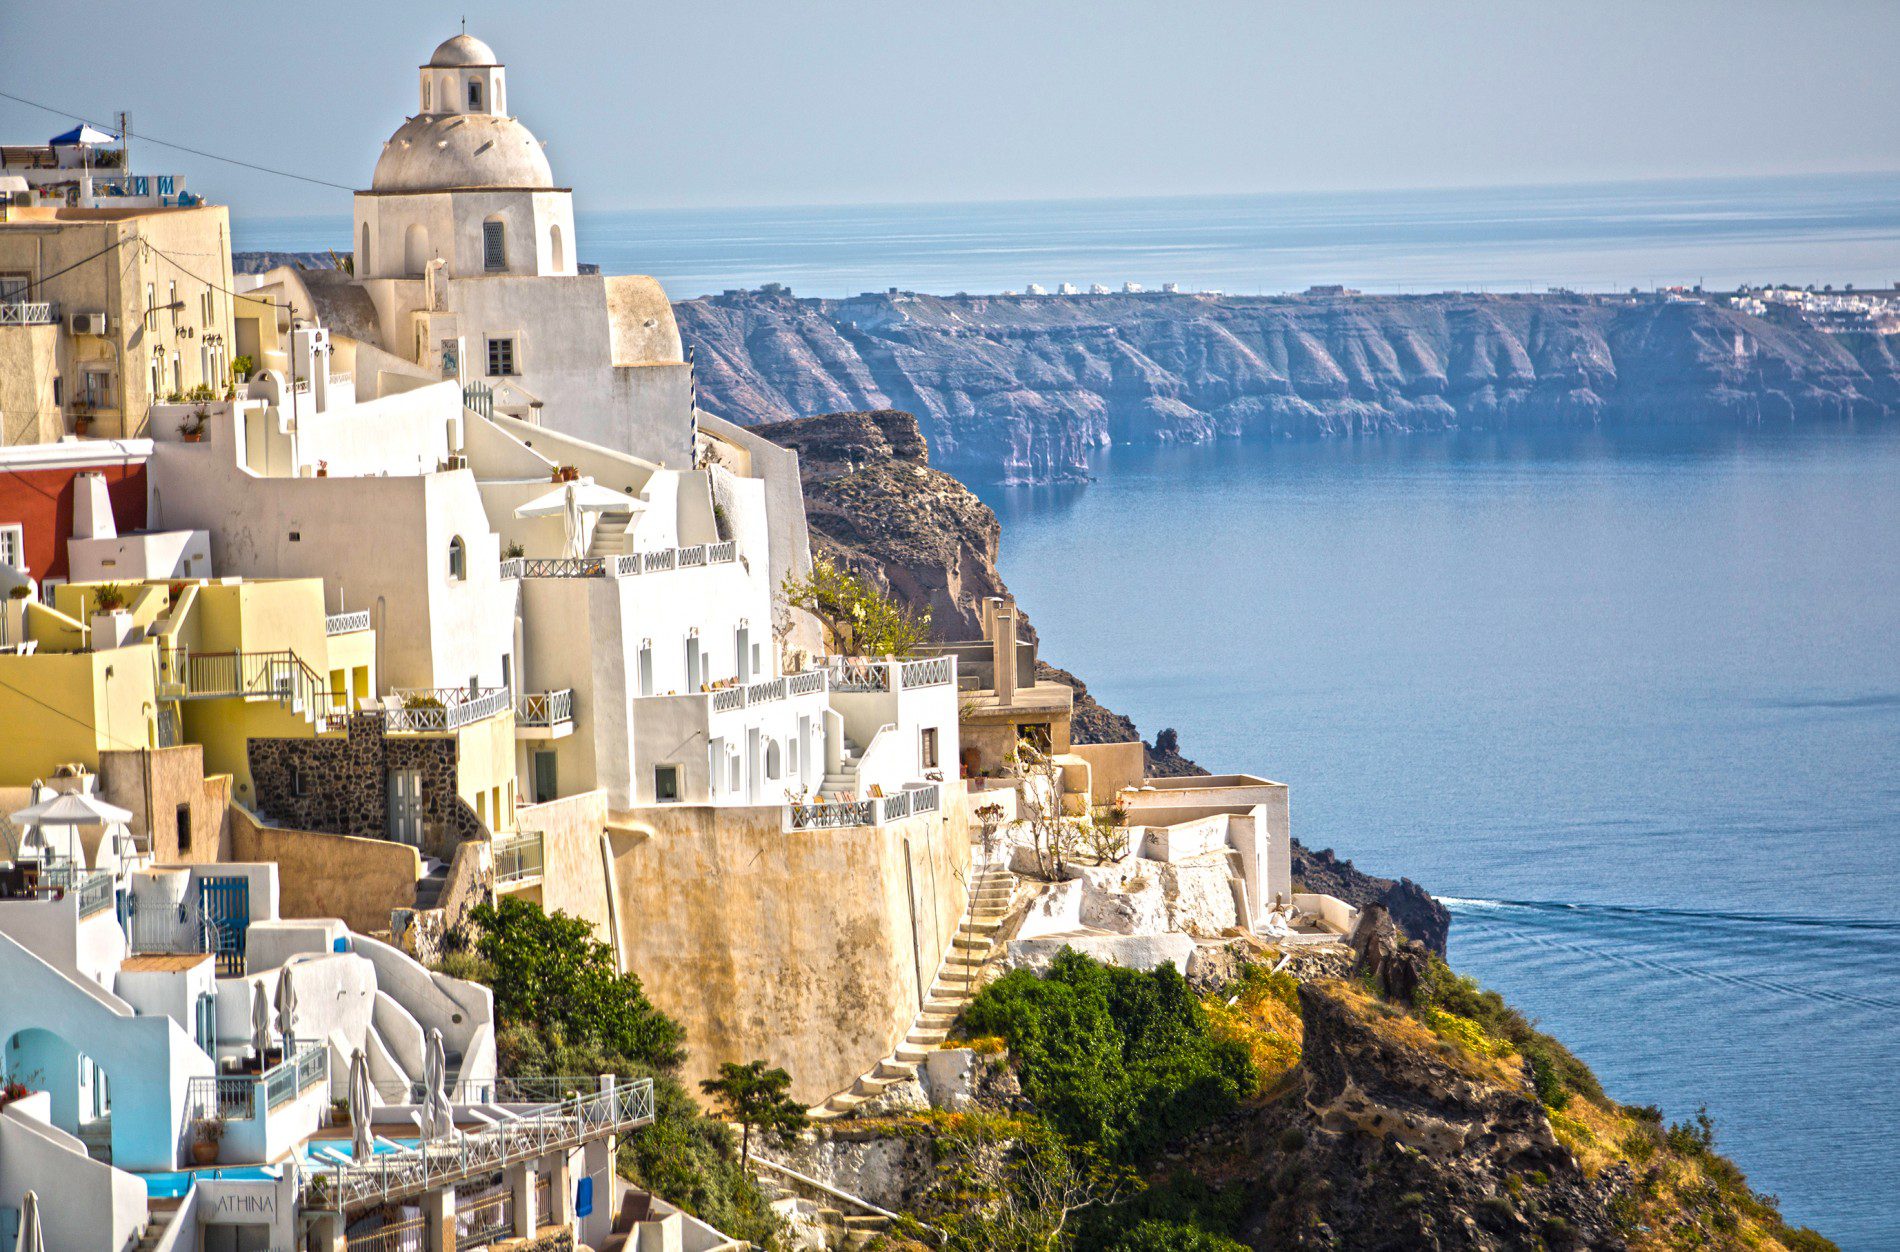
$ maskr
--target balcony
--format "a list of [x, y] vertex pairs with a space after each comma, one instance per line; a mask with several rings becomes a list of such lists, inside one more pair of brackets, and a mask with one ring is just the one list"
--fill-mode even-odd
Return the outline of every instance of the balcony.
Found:
[[549, 558], [533, 557], [511, 557], [500, 562], [500, 577], [504, 580], [527, 578], [620, 578], [667, 571], [727, 564], [737, 560], [736, 545], [732, 540], [718, 543], [610, 556]]
[[539, 693], [523, 693], [516, 698], [516, 733], [518, 738], [545, 739], [561, 738], [573, 732], [573, 692], [571, 688]]
[[941, 800], [940, 787], [933, 784], [901, 791], [891, 795], [852, 801], [800, 804], [787, 805], [785, 830], [790, 831], [880, 826], [939, 810]]
[[723, 687], [708, 693], [712, 712], [717, 713], [739, 710], [757, 705], [773, 703], [800, 696], [825, 693], [828, 689], [829, 674], [823, 670], [813, 670], [754, 683]]
[[22, 302], [0, 303], [0, 326], [54, 325], [59, 321], [59, 307], [55, 302], [42, 301], [38, 302]]
[[850, 693], [877, 692], [895, 692], [949, 684], [955, 681], [954, 659], [948, 655], [916, 660], [884, 661], [853, 657], [832, 657], [822, 663], [831, 676], [831, 690]]
[[502, 890], [539, 881], [544, 873], [545, 848], [542, 832], [522, 832], [505, 840], [497, 839], [493, 846], [496, 887]]
[[325, 625], [327, 637], [371, 629], [371, 613], [367, 610], [358, 611], [327, 615]]
[[400, 689], [394, 693], [401, 702], [398, 707], [386, 707], [382, 712], [387, 733], [441, 734], [446, 733], [511, 710], [512, 700], [507, 689], [432, 688], [428, 689]]

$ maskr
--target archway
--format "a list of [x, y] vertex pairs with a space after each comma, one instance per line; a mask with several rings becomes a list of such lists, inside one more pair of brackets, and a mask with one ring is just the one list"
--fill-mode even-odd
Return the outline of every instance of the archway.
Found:
[[421, 223], [412, 223], [405, 232], [405, 272], [412, 277], [419, 277], [423, 275], [429, 259], [429, 247], [427, 229]]
[[16, 1031], [0, 1050], [0, 1075], [7, 1083], [18, 1083], [33, 1091], [44, 1091], [50, 1096], [52, 1124], [87, 1141], [89, 1147], [103, 1147], [110, 1144], [111, 1089], [105, 1068], [62, 1035], [45, 1028], [33, 1027]]
[[559, 224], [550, 227], [550, 255], [552, 272], [558, 273], [565, 273], [565, 257], [563, 236]]

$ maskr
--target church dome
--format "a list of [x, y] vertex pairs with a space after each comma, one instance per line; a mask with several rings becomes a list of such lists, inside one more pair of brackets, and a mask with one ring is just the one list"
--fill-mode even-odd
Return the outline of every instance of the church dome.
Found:
[[441, 43], [435, 50], [426, 67], [484, 67], [499, 64], [491, 47], [481, 40], [466, 33], [461, 33]]
[[470, 188], [552, 188], [551, 167], [539, 142], [527, 128], [512, 117], [475, 113], [419, 115], [408, 120], [388, 141], [373, 173], [372, 190], [387, 192], [413, 192]]

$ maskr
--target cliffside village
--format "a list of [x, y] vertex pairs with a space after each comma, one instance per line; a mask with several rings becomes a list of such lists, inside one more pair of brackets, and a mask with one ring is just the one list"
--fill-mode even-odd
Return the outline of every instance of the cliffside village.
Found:
[[999, 968], [1043, 962], [1065, 945], [1145, 968], [1237, 934], [1336, 944], [1355, 918], [1340, 900], [1293, 891], [1286, 787], [1251, 776], [1145, 779], [1142, 744], [1071, 744], [1069, 687], [1040, 681], [1008, 601], [983, 604], [983, 636], [895, 656], [848, 656], [784, 590], [813, 569], [796, 455], [696, 408], [693, 367], [659, 283], [577, 266], [572, 196], [512, 107], [504, 65], [483, 41], [462, 33], [436, 47], [354, 210], [349, 267], [233, 275], [228, 209], [185, 192], [182, 177], [133, 172], [116, 137], [84, 126], [0, 161], [0, 1107], [0, 1245], [60, 1252], [624, 1247], [698, 1252], [741, 1245], [617, 1176], [617, 1141], [654, 1118], [653, 1086], [594, 1074], [527, 1082], [498, 1072], [493, 994], [433, 967], [473, 904], [515, 897], [582, 919], [687, 1034], [689, 1080], [756, 1057], [785, 1068], [816, 1118], [844, 1118], [893, 1098], [953, 1101], [956, 1050], [941, 1047], [963, 1003]]

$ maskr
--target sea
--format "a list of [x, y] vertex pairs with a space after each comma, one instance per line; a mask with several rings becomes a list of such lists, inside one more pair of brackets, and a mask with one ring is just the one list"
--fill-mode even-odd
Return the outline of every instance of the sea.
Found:
[[[1597, 1070], [1613, 1096], [1684, 1119], [1706, 1106], [1723, 1148], [1796, 1220], [1855, 1250], [1900, 1247], [1900, 858], [1900, 428], [1879, 425], [1450, 434], [1106, 450], [1087, 484], [1039, 489], [977, 488], [1004, 520], [1001, 569], [1058, 662], [1147, 731], [1176, 727], [1185, 752], [1210, 769], [1254, 771], [1290, 783], [1295, 834], [1378, 873], [1413, 877], [1453, 907], [1452, 962], [1539, 1020]], [[1506, 189], [1006, 204], [591, 212], [578, 217], [579, 255], [608, 271], [654, 273], [677, 298], [778, 281], [807, 296], [885, 290], [990, 292], [1066, 282], [1271, 293], [1331, 282], [1370, 291], [1614, 289], [1777, 282], [1891, 287], [1900, 276], [1900, 174]], [[237, 248], [347, 248], [348, 218], [234, 220]]]

